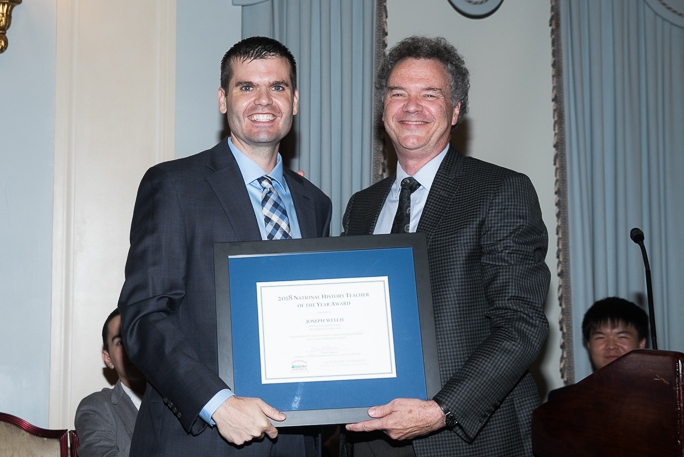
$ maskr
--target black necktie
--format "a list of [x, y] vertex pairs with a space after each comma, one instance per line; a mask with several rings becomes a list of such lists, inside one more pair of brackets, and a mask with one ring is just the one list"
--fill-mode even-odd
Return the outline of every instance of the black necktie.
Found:
[[401, 185], [401, 189], [397, 211], [395, 215], [391, 231], [391, 233], [409, 233], [411, 211], [411, 194], [420, 187], [420, 183], [416, 181], [413, 177], [407, 177], [402, 180]]

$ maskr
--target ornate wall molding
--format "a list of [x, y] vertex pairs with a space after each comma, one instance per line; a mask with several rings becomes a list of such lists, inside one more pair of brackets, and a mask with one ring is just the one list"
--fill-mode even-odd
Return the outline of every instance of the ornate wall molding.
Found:
[[551, 7], [552, 71], [552, 88], [554, 131], [554, 161], [556, 178], [554, 191], [555, 195], [557, 227], [556, 227], [558, 239], [557, 248], [558, 299], [561, 310], [559, 318], [559, 324], [561, 331], [561, 354], [560, 367], [561, 377], [566, 385], [575, 382], [574, 362], [572, 305], [568, 232], [567, 181], [563, 84], [563, 68], [559, 0], [551, 0]]
[[[387, 155], [384, 142], [384, 130], [382, 120], [383, 102], [382, 95], [374, 91], [375, 96], [374, 105], [373, 156], [372, 183], [375, 183], [387, 176]], [[387, 46], [387, 13], [386, 0], [377, 0], [376, 7], [375, 42], [375, 50], [374, 81], [381, 61], [384, 57]]]

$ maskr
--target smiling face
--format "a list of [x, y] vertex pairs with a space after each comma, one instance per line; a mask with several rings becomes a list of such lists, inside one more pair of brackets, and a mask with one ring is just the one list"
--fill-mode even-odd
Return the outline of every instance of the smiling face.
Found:
[[269, 158], [274, 159], [280, 142], [290, 130], [294, 116], [298, 111], [298, 91], [294, 89], [290, 77], [290, 64], [285, 57], [272, 57], [248, 61], [234, 60], [230, 63], [232, 67], [232, 76], [226, 88], [220, 88], [218, 92], [219, 109], [221, 113], [226, 114], [233, 143], [243, 152], [254, 157]]
[[621, 356], [635, 349], [644, 348], [646, 343], [646, 338], [639, 340], [637, 331], [633, 326], [620, 323], [613, 325], [606, 323], [591, 331], [587, 344], [587, 348], [594, 370], [600, 369]]
[[405, 164], [410, 162], [416, 171], [445, 148], [450, 139], [452, 127], [458, 122], [459, 107], [452, 104], [450, 90], [449, 77], [443, 65], [436, 60], [408, 58], [399, 62], [392, 71], [388, 80], [384, 101], [383, 119], [386, 131], [393, 143], [402, 167], [407, 171]]

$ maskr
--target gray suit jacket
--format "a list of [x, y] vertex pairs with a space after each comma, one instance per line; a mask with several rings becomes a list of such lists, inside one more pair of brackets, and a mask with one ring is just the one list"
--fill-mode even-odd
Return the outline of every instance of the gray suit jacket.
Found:
[[78, 457], [128, 457], [133, 432], [138, 411], [129, 397], [122, 388], [121, 381], [117, 381], [113, 388], [107, 388], [89, 395], [82, 400], [77, 409], [75, 419], [75, 427], [79, 440]]
[[[261, 240], [261, 235], [240, 170], [227, 142], [223, 140], [213, 148], [189, 157], [159, 164], [148, 170], [140, 184], [134, 210], [130, 239], [131, 244], [126, 267], [126, 277], [119, 303], [122, 319], [122, 336], [129, 358], [145, 375], [149, 383], [137, 421], [131, 452], [132, 457], [187, 455], [270, 455], [269, 439], [253, 442], [239, 449], [226, 443], [215, 428], [209, 428], [199, 416], [200, 411], [217, 392], [229, 386], [218, 376], [217, 332], [214, 277], [214, 243]], [[306, 238], [328, 236], [332, 206], [330, 199], [306, 179], [285, 168], [284, 175], [292, 196], [302, 236]], [[286, 438], [284, 432], [277, 442], [284, 443]]]
[[[459, 424], [452, 430], [444, 430], [413, 441], [417, 456], [462, 455], [488, 457], [532, 456], [530, 425], [532, 411], [540, 403], [537, 388], [528, 370], [539, 354], [547, 337], [548, 325], [543, 309], [551, 275], [545, 263], [548, 240], [536, 194], [527, 176], [472, 158], [465, 158], [451, 147], [437, 172], [416, 231], [426, 233], [442, 389], [435, 397], [449, 407]], [[391, 177], [353, 195], [348, 204], [343, 221], [345, 235], [372, 234], [379, 215], [394, 178]]]

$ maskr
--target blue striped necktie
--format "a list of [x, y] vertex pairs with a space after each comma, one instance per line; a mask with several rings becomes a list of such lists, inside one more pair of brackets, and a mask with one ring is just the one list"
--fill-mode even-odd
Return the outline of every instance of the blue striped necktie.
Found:
[[288, 216], [285, 207], [281, 198], [274, 187], [270, 176], [265, 175], [257, 179], [262, 188], [261, 198], [262, 208], [265, 223], [267, 238], [269, 240], [292, 239], [291, 235]]

